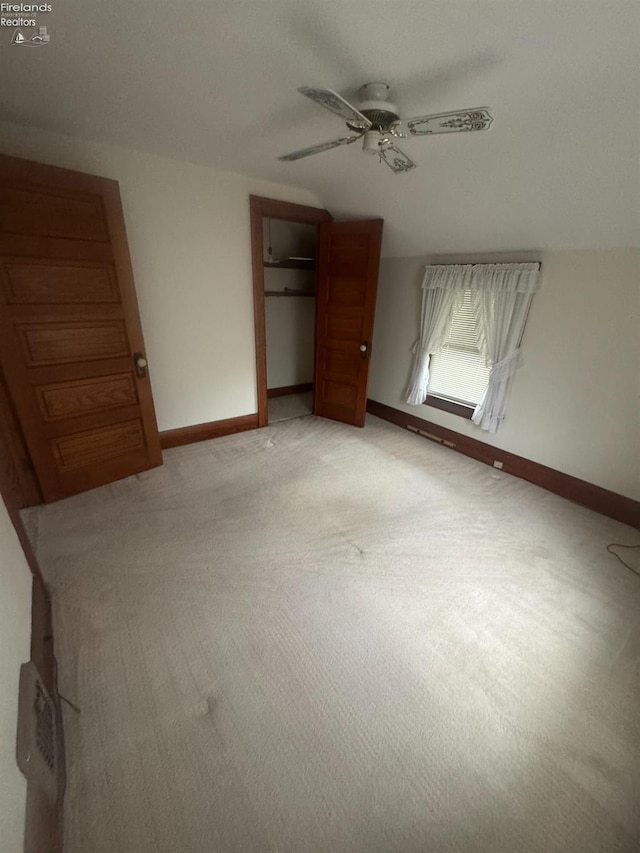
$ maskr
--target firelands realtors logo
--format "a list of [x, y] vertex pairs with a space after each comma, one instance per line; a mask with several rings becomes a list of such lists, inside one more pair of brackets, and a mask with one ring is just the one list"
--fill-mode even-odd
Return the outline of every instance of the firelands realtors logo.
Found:
[[[45, 26], [40, 25], [35, 16], [39, 13], [51, 13], [52, 7], [50, 3], [31, 4], [27, 3], [9, 3], [1, 2], [0, 7], [0, 27], [10, 27], [14, 30], [11, 40], [11, 44], [23, 46], [40, 46], [49, 43], [50, 37]], [[29, 15], [29, 17], [22, 16]]]

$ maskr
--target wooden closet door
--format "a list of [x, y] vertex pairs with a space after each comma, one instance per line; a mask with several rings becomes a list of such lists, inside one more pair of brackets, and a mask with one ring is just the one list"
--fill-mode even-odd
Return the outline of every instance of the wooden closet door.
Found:
[[321, 223], [319, 229], [317, 314], [314, 396], [314, 414], [358, 426], [364, 426], [366, 407], [371, 344], [374, 321], [383, 221], [379, 220]]
[[0, 357], [7, 385], [45, 501], [56, 500], [163, 464], [148, 372], [133, 362], [144, 358], [144, 345], [117, 182], [0, 155]]

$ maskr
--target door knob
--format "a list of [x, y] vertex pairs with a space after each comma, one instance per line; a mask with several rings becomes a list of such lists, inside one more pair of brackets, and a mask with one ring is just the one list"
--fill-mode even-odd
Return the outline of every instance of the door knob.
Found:
[[136, 375], [140, 378], [144, 378], [146, 375], [147, 361], [142, 353], [134, 353], [134, 363]]
[[367, 351], [367, 347], [364, 343], [360, 345], [360, 351], [364, 353]]
[[361, 355], [362, 360], [367, 358], [368, 348], [368, 342], [362, 342], [359, 348]]

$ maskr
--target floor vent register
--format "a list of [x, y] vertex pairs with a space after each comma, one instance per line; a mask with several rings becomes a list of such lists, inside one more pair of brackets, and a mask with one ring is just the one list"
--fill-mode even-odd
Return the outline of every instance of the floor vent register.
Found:
[[26, 778], [42, 789], [52, 803], [56, 802], [58, 795], [59, 765], [59, 739], [57, 709], [42, 680], [34, 663], [31, 661], [21, 665], [19, 687], [18, 723], [16, 756], [18, 767]]

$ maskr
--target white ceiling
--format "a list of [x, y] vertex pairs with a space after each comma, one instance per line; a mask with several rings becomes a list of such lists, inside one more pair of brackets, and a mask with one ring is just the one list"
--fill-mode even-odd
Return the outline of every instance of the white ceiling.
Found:
[[[337, 216], [384, 216], [386, 255], [416, 255], [431, 252], [489, 252], [530, 249], [607, 248], [637, 245], [640, 228], [640, 4], [635, 0], [328, 0], [194, 0], [170, 3], [159, 0], [53, 0], [53, 12], [39, 16], [51, 35], [51, 44], [34, 49], [8, 45], [11, 31], [3, 28], [0, 117], [81, 137], [123, 145], [308, 188]], [[488, 132], [408, 139], [402, 146], [420, 168], [397, 176], [354, 144], [289, 164], [276, 161], [279, 154], [345, 134], [342, 121], [295, 92], [301, 84], [332, 88], [353, 99], [360, 84], [372, 80], [387, 81], [404, 117], [464, 107], [490, 106], [495, 121]]]

